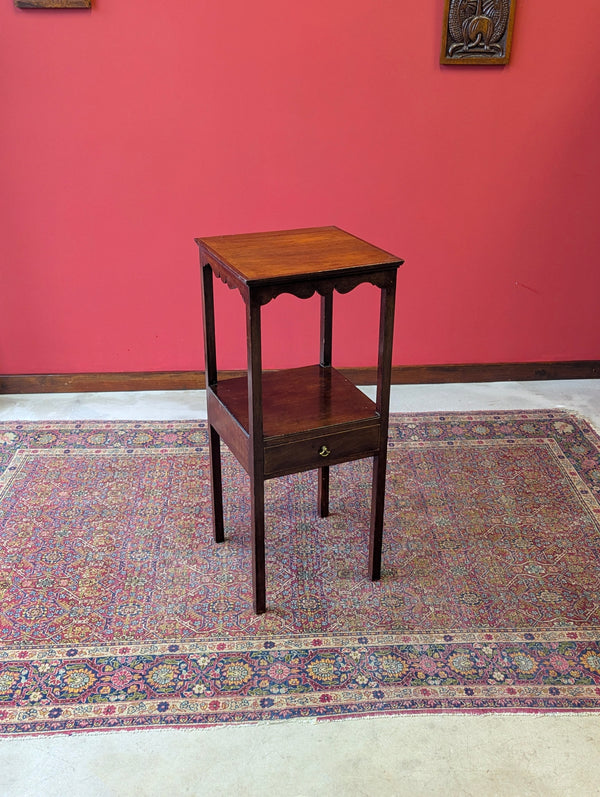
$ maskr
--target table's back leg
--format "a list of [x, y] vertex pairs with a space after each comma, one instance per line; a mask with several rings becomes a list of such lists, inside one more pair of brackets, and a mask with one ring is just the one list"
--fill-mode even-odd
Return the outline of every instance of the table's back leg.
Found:
[[374, 457], [373, 470], [370, 540], [369, 549], [369, 569], [371, 580], [379, 580], [381, 576], [381, 561], [387, 456], [387, 444], [389, 421], [389, 408], [395, 301], [396, 274], [394, 271], [387, 285], [381, 288], [378, 370], [378, 376], [376, 406], [380, 419], [380, 432], [379, 453]]
[[[216, 345], [214, 312], [213, 274], [209, 263], [201, 263], [202, 271], [202, 298], [204, 337], [206, 384], [207, 388], [212, 387], [216, 384], [217, 380]], [[224, 542], [224, 534], [221, 467], [220, 437], [210, 423], [209, 416], [209, 452], [211, 476], [211, 490], [213, 513], [213, 521], [214, 537], [216, 542]]]
[[254, 611], [258, 614], [264, 613], [266, 609], [265, 544], [264, 537], [264, 445], [262, 395], [261, 308], [259, 301], [250, 295], [247, 306], [247, 346], [248, 380], [249, 441], [251, 449], [250, 473], [251, 491], [253, 586], [253, 599]]

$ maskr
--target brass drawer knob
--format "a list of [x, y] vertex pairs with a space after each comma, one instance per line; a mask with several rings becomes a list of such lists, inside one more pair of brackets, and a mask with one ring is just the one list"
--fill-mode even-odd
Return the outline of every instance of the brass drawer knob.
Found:
[[326, 445], [322, 445], [319, 450], [319, 456], [323, 457], [327, 457], [331, 453], [327, 446]]

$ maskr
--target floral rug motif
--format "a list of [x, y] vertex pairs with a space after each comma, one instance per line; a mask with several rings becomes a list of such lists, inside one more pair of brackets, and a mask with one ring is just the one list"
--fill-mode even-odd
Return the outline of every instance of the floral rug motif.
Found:
[[208, 725], [299, 717], [323, 718], [400, 712], [594, 710], [600, 708], [600, 438], [587, 422], [559, 410], [397, 415], [391, 416], [382, 580], [372, 584], [367, 575], [371, 459], [331, 468], [331, 516], [318, 517], [316, 473], [303, 473], [266, 483], [267, 612], [257, 618], [251, 608], [249, 484], [237, 462], [224, 449], [225, 543], [212, 542], [206, 422], [82, 422], [0, 423], [0, 734], [9, 735], [170, 726]]

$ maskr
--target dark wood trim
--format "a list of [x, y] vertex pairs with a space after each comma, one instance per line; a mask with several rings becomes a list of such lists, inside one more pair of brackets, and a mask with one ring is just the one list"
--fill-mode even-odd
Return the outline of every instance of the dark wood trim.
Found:
[[[491, 382], [538, 381], [600, 378], [600, 360], [582, 360], [580, 361], [566, 361], [518, 363], [458, 364], [419, 366], [394, 366], [392, 370], [392, 384], [433, 384]], [[358, 384], [371, 384], [371, 382], [364, 382], [361, 374], [349, 372], [347, 376]]]
[[17, 375], [8, 375], [0, 376], [0, 394], [52, 393], [73, 392], [92, 392], [201, 389], [204, 387], [204, 372], [196, 371], [185, 371], [183, 372], [143, 372], [97, 373], [49, 374]]
[[[391, 384], [439, 384], [456, 383], [586, 379], [600, 379], [600, 360], [546, 362], [432, 365], [418, 366], [392, 366]], [[205, 375], [203, 371], [180, 371], [176, 372], [144, 372], [0, 375], [0, 394], [11, 394], [167, 390], [197, 390], [205, 388]], [[358, 385], [371, 385], [376, 383], [376, 367], [340, 368], [346, 377]], [[220, 379], [243, 375], [244, 371], [219, 371]]]

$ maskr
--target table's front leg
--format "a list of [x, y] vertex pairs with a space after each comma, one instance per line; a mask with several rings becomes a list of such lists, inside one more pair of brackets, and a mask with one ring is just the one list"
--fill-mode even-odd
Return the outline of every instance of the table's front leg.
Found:
[[372, 581], [379, 580], [381, 576], [381, 561], [387, 456], [387, 445], [389, 422], [389, 409], [394, 319], [395, 307], [396, 275], [395, 271], [387, 284], [381, 288], [377, 392], [376, 408], [380, 418], [380, 438], [378, 454], [374, 457], [372, 491], [370, 540], [369, 549], [369, 570]]
[[254, 611], [258, 614], [264, 613], [266, 605], [265, 551], [264, 538], [264, 450], [262, 388], [261, 323], [261, 305], [251, 292], [247, 302], [247, 352], [248, 374], [248, 402], [250, 461], [252, 544], [253, 594]]
[[[330, 367], [332, 364], [332, 332], [333, 310], [333, 290], [321, 296], [320, 319], [320, 364], [324, 367]], [[330, 474], [328, 466], [319, 467], [318, 492], [318, 504], [320, 517], [327, 517], [329, 514], [329, 480]]]
[[221, 449], [220, 436], [209, 421], [209, 449], [211, 484], [211, 490], [213, 514], [213, 529], [215, 542], [220, 543], [225, 541], [223, 507], [222, 484], [221, 459]]

